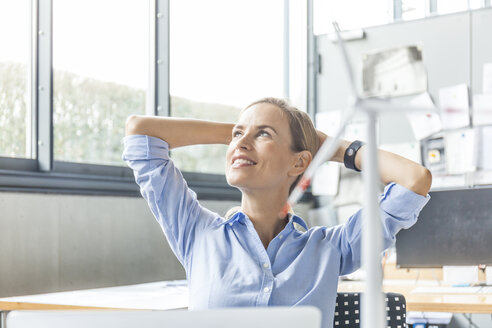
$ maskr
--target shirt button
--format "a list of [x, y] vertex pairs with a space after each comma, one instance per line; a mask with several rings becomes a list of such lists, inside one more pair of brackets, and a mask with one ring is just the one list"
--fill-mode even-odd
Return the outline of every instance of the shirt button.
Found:
[[279, 239], [282, 239], [283, 237], [283, 235], [279, 235]]
[[266, 268], [270, 267], [269, 266], [269, 264], [265, 262], [264, 264], [263, 262], [263, 267]]
[[271, 290], [270, 289], [269, 287], [265, 287], [263, 291], [266, 293], [267, 293]]

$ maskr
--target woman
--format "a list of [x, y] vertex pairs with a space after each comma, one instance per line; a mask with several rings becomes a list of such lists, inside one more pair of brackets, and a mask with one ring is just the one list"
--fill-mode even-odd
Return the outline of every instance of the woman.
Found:
[[[197, 309], [238, 306], [301, 305], [315, 305], [323, 312], [323, 327], [331, 327], [333, 321], [338, 277], [354, 271], [360, 267], [361, 249], [361, 212], [357, 212], [344, 225], [333, 227], [315, 227], [308, 229], [302, 218], [291, 214], [282, 218], [278, 217], [291, 191], [308, 166], [319, 147], [328, 136], [316, 130], [308, 116], [279, 99], [267, 98], [255, 102], [243, 110], [236, 125], [186, 119], [132, 116], [127, 120], [124, 158], [133, 170], [142, 193], [163, 229], [171, 247], [185, 269], [190, 290], [189, 309]], [[229, 144], [226, 159], [226, 177], [229, 184], [238, 188], [242, 193], [241, 209], [226, 219], [202, 207], [168, 156], [168, 149], [194, 144]], [[385, 248], [391, 245], [397, 232], [414, 224], [420, 211], [429, 199], [428, 193], [431, 183], [431, 173], [422, 166], [389, 152], [379, 151], [380, 175], [386, 186], [380, 202]], [[346, 158], [345, 164], [357, 170], [363, 169], [364, 145], [357, 150], [345, 140], [331, 160], [343, 163], [346, 148], [354, 148], [355, 156]], [[307, 230], [297, 229], [295, 223]]]

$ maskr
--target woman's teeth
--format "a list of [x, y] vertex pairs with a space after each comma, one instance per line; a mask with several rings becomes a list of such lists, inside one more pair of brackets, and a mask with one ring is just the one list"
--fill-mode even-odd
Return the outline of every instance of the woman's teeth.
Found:
[[255, 165], [255, 163], [251, 161], [244, 159], [236, 159], [233, 164], [233, 166], [248, 165]]

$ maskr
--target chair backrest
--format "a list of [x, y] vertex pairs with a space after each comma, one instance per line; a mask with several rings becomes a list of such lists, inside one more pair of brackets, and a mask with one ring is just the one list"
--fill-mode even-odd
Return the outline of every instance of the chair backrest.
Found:
[[[337, 297], [334, 320], [334, 328], [360, 328], [360, 293], [337, 293]], [[392, 328], [406, 328], [406, 302], [403, 295], [395, 293], [385, 293], [386, 309], [386, 313], [387, 327]]]

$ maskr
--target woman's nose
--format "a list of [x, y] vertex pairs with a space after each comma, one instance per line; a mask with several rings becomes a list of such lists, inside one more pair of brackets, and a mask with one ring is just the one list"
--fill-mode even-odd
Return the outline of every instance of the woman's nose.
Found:
[[251, 146], [249, 138], [247, 134], [244, 135], [240, 137], [236, 144], [237, 149], [238, 148], [245, 149], [247, 150], [251, 148]]

